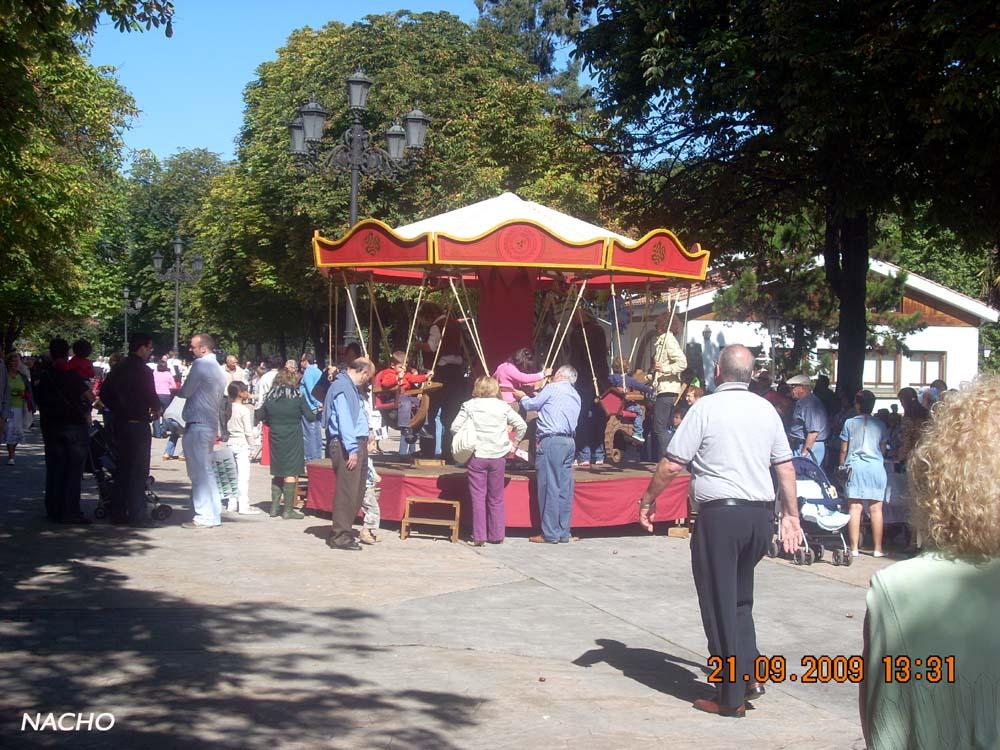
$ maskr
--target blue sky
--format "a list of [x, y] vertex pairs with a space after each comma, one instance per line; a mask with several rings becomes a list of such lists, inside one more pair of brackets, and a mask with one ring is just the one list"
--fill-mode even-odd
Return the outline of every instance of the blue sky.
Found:
[[167, 40], [161, 31], [121, 34], [111, 24], [102, 25], [95, 36], [90, 61], [96, 65], [110, 65], [118, 69], [118, 78], [134, 97], [141, 112], [124, 138], [130, 149], [149, 149], [162, 158], [184, 148], [204, 147], [228, 159], [233, 158], [234, 142], [242, 122], [244, 86], [254, 78], [257, 65], [274, 58], [292, 30], [306, 26], [318, 28], [330, 21], [352, 22], [366, 15], [393, 11], [403, 8], [414, 12], [449, 11], [470, 22], [478, 17], [474, 0], [354, 0], [175, 0], [174, 36]]

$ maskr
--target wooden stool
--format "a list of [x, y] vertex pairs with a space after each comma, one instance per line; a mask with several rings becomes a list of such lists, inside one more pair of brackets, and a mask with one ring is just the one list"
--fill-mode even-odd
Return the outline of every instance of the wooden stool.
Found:
[[[451, 531], [450, 539], [452, 543], [457, 542], [458, 538], [460, 515], [460, 501], [426, 497], [407, 497], [404, 515], [401, 521], [400, 534], [401, 539], [405, 540], [409, 534], [409, 528], [410, 524], [445, 526], [450, 527]], [[449, 519], [443, 518], [437, 518], [419, 517], [411, 515], [413, 505], [427, 505], [448, 506], [453, 512], [453, 517]]]

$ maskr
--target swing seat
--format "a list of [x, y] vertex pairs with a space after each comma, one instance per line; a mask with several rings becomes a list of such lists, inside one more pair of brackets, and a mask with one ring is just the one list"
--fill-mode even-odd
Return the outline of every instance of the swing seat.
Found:
[[[606, 458], [609, 462], [617, 467], [621, 466], [624, 460], [624, 450], [618, 445], [625, 444], [634, 433], [637, 414], [625, 410], [629, 404], [644, 401], [643, 393], [636, 391], [625, 391], [621, 388], [611, 387], [601, 394], [599, 402], [607, 417], [605, 428], [604, 441]], [[617, 438], [619, 434], [624, 438], [620, 442]]]
[[619, 421], [630, 425], [635, 421], [636, 414], [624, 410], [631, 403], [643, 400], [643, 395], [638, 392], [626, 392], [619, 388], [610, 387], [599, 396], [599, 402], [607, 418], [618, 417]]

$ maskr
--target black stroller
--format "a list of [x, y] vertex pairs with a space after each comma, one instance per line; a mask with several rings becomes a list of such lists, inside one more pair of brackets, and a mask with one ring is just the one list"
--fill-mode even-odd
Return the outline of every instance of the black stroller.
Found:
[[[852, 562], [850, 551], [842, 531], [849, 519], [835, 487], [816, 463], [807, 457], [795, 456], [792, 460], [796, 475], [796, 490], [800, 521], [803, 532], [803, 543], [793, 556], [794, 563], [800, 565], [810, 565], [823, 558], [826, 551], [831, 550], [832, 565], [850, 566]], [[782, 516], [780, 498], [775, 504], [775, 537], [769, 547], [768, 556], [773, 558], [778, 556], [781, 549], [780, 522]]]
[[[101, 424], [94, 422], [90, 428], [86, 470], [93, 475], [97, 484], [99, 497], [93, 516], [99, 520], [109, 517], [116, 473], [116, 460], [113, 445], [108, 432]], [[158, 521], [165, 520], [172, 513], [172, 507], [161, 502], [153, 489], [155, 479], [149, 475], [145, 488], [145, 498], [150, 507], [150, 517]]]

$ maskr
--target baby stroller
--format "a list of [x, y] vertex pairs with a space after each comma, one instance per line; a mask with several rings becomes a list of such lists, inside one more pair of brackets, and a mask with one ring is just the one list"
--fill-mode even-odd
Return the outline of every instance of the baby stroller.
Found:
[[[849, 521], [849, 516], [844, 510], [836, 489], [819, 466], [807, 457], [795, 456], [792, 460], [796, 475], [796, 489], [800, 521], [803, 532], [803, 543], [793, 556], [794, 563], [800, 565], [811, 565], [814, 561], [822, 560], [827, 549], [824, 542], [832, 547], [832, 563], [836, 566], [851, 566], [852, 558], [842, 531]], [[781, 503], [778, 499], [775, 508], [775, 538], [769, 546], [768, 557], [777, 557], [781, 548]]]
[[[90, 428], [86, 470], [93, 475], [98, 487], [99, 499], [93, 515], [98, 520], [109, 517], [116, 473], [116, 460], [112, 442], [106, 429], [95, 421]], [[145, 488], [145, 498], [150, 507], [150, 514], [153, 519], [159, 521], [165, 520], [172, 512], [172, 506], [161, 503], [153, 488], [155, 480], [149, 475]]]

